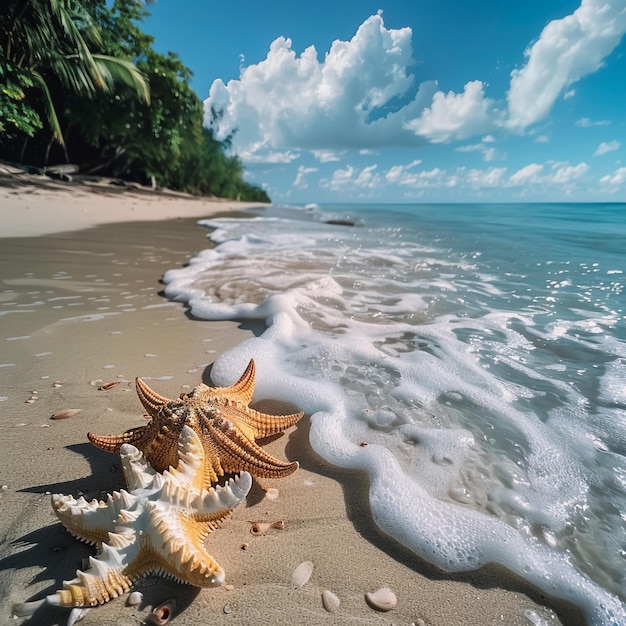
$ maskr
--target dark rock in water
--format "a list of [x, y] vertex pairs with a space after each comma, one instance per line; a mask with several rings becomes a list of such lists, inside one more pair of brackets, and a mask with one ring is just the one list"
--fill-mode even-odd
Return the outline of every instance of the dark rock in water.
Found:
[[352, 220], [344, 219], [333, 219], [325, 221], [325, 223], [331, 225], [348, 226], [352, 227], [356, 225]]

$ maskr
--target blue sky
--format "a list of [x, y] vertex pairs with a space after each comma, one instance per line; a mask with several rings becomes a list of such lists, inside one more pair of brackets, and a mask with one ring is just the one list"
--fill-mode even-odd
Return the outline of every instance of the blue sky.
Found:
[[379, 0], [323, 0], [303, 4], [285, 1], [220, 3], [204, 0], [156, 0], [142, 28], [154, 36], [157, 51], [175, 51], [194, 74], [192, 86], [204, 102], [208, 124], [211, 106], [224, 112], [216, 130], [223, 136], [236, 129], [233, 146], [245, 166], [247, 179], [266, 188], [274, 203], [345, 202], [626, 201], [626, 12], [625, 0], [526, 0], [522, 2], [483, 0]]

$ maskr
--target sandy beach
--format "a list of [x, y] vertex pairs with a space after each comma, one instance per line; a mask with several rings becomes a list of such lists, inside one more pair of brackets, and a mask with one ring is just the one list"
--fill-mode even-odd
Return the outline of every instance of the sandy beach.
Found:
[[[50, 507], [50, 493], [83, 494], [90, 500], [124, 487], [119, 459], [92, 446], [85, 437], [88, 431], [111, 435], [145, 423], [132, 381], [138, 375], [163, 396], [174, 397], [210, 379], [211, 365], [218, 355], [260, 330], [233, 322], [209, 322], [192, 319], [181, 304], [162, 298], [160, 279], [165, 270], [183, 266], [193, 254], [207, 247], [206, 230], [196, 224], [197, 219], [242, 210], [251, 205], [107, 185], [59, 183], [36, 177], [0, 176], [0, 425], [2, 432], [0, 459], [0, 623], [41, 625], [66, 624], [70, 609], [42, 608], [31, 618], [13, 618], [13, 604], [39, 599], [61, 587], [94, 551], [65, 532]], [[140, 607], [127, 607], [127, 595], [88, 612], [80, 624], [128, 626], [143, 623], [154, 606], [176, 597], [174, 624], [415, 624], [433, 626], [477, 625], [582, 624], [579, 612], [563, 602], [552, 601], [499, 567], [492, 567], [461, 575], [449, 575], [430, 566], [378, 530], [369, 513], [366, 477], [331, 467], [313, 452], [308, 442], [308, 418], [265, 446], [277, 458], [300, 461], [300, 468], [284, 480], [260, 479], [224, 527], [208, 536], [207, 549], [225, 569], [227, 587], [201, 590], [150, 575], [134, 586], [145, 595]], [[397, 606], [388, 613], [376, 612], [365, 603], [364, 594], [388, 586], [397, 595]], [[312, 579], [298, 590], [291, 585], [292, 571], [302, 561], [313, 561]], [[284, 520], [284, 529], [251, 536], [251, 522]], [[321, 593], [328, 588], [342, 600], [339, 609], [331, 615], [322, 606]], [[49, 416], [64, 409], [81, 409], [73, 418], [52, 421]], [[98, 381], [121, 383], [108, 391], [98, 391]], [[271, 399], [254, 397], [253, 407], [264, 408]], [[279, 490], [276, 500], [265, 497], [268, 487]], [[289, 412], [294, 407], [272, 405], [272, 410]]]

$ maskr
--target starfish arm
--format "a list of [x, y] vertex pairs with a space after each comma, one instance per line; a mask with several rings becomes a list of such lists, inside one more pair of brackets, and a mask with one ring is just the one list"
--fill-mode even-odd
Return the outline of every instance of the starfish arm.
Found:
[[161, 409], [163, 407], [171, 401], [169, 399], [154, 392], [144, 381], [137, 377], [135, 381], [137, 393], [140, 401], [151, 417], [156, 417]]
[[113, 527], [121, 508], [131, 508], [135, 497], [123, 490], [108, 496], [106, 502], [94, 500], [88, 502], [81, 496], [78, 500], [72, 497], [55, 494], [51, 495], [52, 506], [57, 516], [63, 525], [72, 535], [85, 542], [91, 544], [100, 545], [107, 540], [109, 530]]
[[224, 471], [232, 473], [244, 470], [255, 476], [269, 478], [284, 477], [294, 472], [299, 466], [297, 462], [283, 462], [273, 457], [266, 452], [253, 441], [247, 437], [231, 422], [227, 420], [221, 420], [221, 422], [214, 422], [207, 427], [219, 452], [220, 461]]
[[100, 435], [90, 432], [87, 433], [87, 437], [92, 444], [105, 451], [115, 453], [119, 453], [120, 448], [124, 443], [136, 445], [145, 437], [146, 426], [142, 426], [131, 429], [120, 435]]
[[220, 405], [233, 400], [238, 404], [242, 406], [247, 406], [251, 401], [254, 393], [256, 373], [254, 360], [250, 360], [249, 364], [240, 378], [234, 385], [227, 387], [214, 387], [203, 384], [199, 385], [190, 393], [188, 397], [196, 401], [209, 404]]
[[304, 413], [300, 412], [282, 416], [266, 414], [247, 407], [237, 415], [237, 420], [243, 422], [254, 434], [254, 439], [264, 438], [281, 432], [294, 425], [303, 417]]

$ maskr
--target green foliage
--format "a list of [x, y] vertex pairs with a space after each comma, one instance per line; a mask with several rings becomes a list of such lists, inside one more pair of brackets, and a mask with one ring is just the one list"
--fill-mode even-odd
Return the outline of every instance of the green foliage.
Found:
[[[210, 129], [203, 128], [203, 105], [189, 85], [191, 74], [175, 53], [159, 54], [152, 48], [153, 38], [142, 31], [138, 25], [147, 14], [144, 4], [135, 0], [4, 0], [0, 6], [0, 55], [0, 62], [5, 70], [0, 75], [0, 88], [7, 89], [0, 94], [0, 129], [10, 127], [23, 137], [31, 137], [42, 125], [40, 115], [47, 119], [49, 132], [59, 143], [65, 142], [63, 157], [83, 165], [85, 170], [148, 182], [152, 178], [160, 185], [193, 193], [268, 202], [267, 193], [243, 181], [243, 167], [237, 156], [229, 155], [230, 141], [217, 141]], [[47, 162], [50, 151], [49, 143], [33, 141], [31, 145], [37, 154], [36, 158]]]
[[10, 139], [22, 133], [32, 137], [36, 131], [42, 128], [43, 124], [39, 116], [26, 99], [26, 90], [33, 87], [33, 81], [30, 74], [5, 61], [0, 58], [0, 145]]
[[3, 63], [9, 63], [20, 69], [30, 78], [31, 86], [39, 89], [48, 123], [56, 140], [62, 144], [64, 140], [54, 99], [51, 92], [50, 82], [58, 82], [67, 90], [89, 98], [93, 97], [100, 91], [111, 91], [119, 82], [133, 87], [140, 98], [149, 99], [149, 90], [147, 84], [137, 69], [132, 63], [99, 53], [102, 42], [100, 32], [88, 10], [89, 2], [70, 0], [4, 0], [0, 7], [0, 45]]

